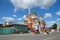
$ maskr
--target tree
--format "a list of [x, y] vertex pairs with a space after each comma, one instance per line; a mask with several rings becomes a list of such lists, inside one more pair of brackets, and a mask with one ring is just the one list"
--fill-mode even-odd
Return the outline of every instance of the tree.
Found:
[[57, 24], [56, 23], [52, 25], [52, 29], [57, 29]]

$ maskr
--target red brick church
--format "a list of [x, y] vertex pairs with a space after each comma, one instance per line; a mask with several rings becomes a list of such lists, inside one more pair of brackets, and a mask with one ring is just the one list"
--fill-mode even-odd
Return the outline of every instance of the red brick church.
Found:
[[43, 17], [44, 16], [40, 16], [39, 20], [38, 21], [38, 16], [36, 12], [37, 11], [33, 11], [31, 14], [30, 12], [30, 8], [26, 18], [24, 23], [27, 24], [28, 24], [28, 28], [33, 32], [35, 32], [34, 28], [33, 30], [33, 25], [35, 22], [36, 19], [40, 25], [41, 30], [40, 30], [42, 33], [45, 28], [46, 22], [44, 22]]

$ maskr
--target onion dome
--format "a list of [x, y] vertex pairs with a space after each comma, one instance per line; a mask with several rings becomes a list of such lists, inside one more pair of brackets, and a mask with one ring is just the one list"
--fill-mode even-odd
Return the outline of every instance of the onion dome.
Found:
[[37, 17], [37, 14], [35, 10], [34, 12], [33, 10], [32, 15], [36, 15]]
[[31, 13], [32, 17], [33, 18], [37, 18], [37, 14], [36, 11], [34, 11]]

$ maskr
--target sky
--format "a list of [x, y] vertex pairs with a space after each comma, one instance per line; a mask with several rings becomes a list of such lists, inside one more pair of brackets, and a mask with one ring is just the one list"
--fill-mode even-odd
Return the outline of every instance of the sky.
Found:
[[60, 0], [0, 0], [0, 23], [4, 23], [6, 21], [14, 21], [15, 23], [18, 22], [20, 23], [24, 21], [26, 17], [27, 13], [28, 15], [28, 10], [30, 7], [30, 13], [34, 12], [32, 11], [35, 10], [38, 16], [39, 19], [40, 15], [42, 15], [44, 20], [46, 23], [46, 27], [51, 27], [53, 25], [51, 24], [57, 23], [60, 28]]

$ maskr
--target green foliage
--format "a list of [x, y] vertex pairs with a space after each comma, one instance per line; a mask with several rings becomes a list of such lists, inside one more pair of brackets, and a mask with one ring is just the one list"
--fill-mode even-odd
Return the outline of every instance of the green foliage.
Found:
[[52, 25], [52, 29], [57, 29], [57, 24], [56, 23]]

